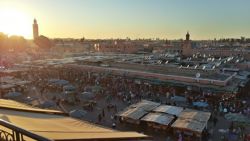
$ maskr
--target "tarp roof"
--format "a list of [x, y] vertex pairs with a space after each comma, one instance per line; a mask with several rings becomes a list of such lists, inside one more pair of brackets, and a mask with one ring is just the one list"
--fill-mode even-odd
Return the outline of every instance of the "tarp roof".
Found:
[[174, 116], [168, 115], [169, 114], [159, 113], [150, 113], [148, 114], [141, 119], [143, 121], [152, 122], [164, 125], [168, 125], [174, 120]]
[[152, 110], [160, 105], [160, 103], [152, 102], [153, 101], [142, 100], [142, 101], [131, 105], [127, 108], [121, 112], [116, 115], [120, 116], [136, 120], [138, 120], [148, 113], [148, 112], [152, 111]]
[[173, 123], [171, 127], [176, 128], [188, 130], [200, 133], [202, 133], [202, 132], [207, 125], [207, 123], [210, 117], [211, 113], [209, 112], [205, 112], [189, 109], [184, 109], [180, 114], [178, 119]]
[[207, 122], [209, 119], [211, 114], [210, 112], [206, 112], [200, 111], [190, 109], [186, 109], [184, 110], [180, 113], [179, 118], [190, 119], [202, 122]]
[[138, 120], [142, 117], [148, 113], [149, 112], [142, 110], [144, 109], [136, 108], [129, 108], [118, 114], [118, 116], [119, 116], [132, 119], [134, 120]]
[[158, 107], [153, 110], [155, 112], [165, 113], [173, 115], [176, 115], [178, 118], [179, 114], [183, 111], [183, 108], [181, 107], [166, 105], [162, 105]]
[[159, 106], [161, 104], [159, 103], [158, 103], [146, 100], [142, 100], [141, 102], [131, 105], [130, 107], [134, 108], [138, 108], [142, 109], [146, 111], [150, 111]]
[[180, 118], [176, 120], [171, 126], [171, 127], [180, 129], [189, 130], [195, 132], [202, 133], [203, 129], [206, 127], [206, 123], [200, 122], [194, 120], [186, 119], [182, 119]]

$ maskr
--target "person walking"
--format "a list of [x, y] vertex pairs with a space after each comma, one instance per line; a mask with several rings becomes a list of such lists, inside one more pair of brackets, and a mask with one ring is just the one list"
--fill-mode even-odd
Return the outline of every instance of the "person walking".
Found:
[[216, 125], [218, 120], [216, 116], [214, 116], [213, 121], [214, 128]]
[[103, 108], [102, 112], [102, 116], [105, 117], [105, 110]]
[[102, 115], [100, 114], [99, 113], [98, 118], [99, 123], [100, 123], [102, 119]]
[[178, 141], [183, 141], [182, 133], [179, 133], [178, 137]]

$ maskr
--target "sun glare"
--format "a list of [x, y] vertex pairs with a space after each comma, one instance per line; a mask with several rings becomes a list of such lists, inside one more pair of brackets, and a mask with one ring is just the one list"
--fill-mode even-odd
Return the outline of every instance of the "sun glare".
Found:
[[0, 32], [2, 32], [9, 35], [9, 36], [14, 35], [18, 35], [22, 36], [26, 38], [31, 38], [32, 36], [32, 17], [28, 16], [29, 15], [21, 11], [19, 11], [15, 9], [0, 9]]

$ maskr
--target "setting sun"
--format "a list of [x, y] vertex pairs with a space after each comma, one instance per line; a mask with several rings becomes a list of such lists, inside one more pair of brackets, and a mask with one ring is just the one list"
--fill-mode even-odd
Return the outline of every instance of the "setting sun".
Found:
[[0, 27], [0, 32], [2, 32], [9, 35], [18, 35], [23, 36], [26, 38], [31, 38], [32, 36], [32, 17], [31, 17], [27, 14], [21, 11], [19, 11], [15, 9], [0, 9], [0, 20], [1, 18]]

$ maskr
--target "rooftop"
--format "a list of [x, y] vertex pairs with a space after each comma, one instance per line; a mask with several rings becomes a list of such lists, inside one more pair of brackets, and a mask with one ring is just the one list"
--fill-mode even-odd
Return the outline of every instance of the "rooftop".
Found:
[[[30, 107], [24, 104], [16, 102], [9, 100], [0, 100], [0, 119], [5, 121], [10, 122], [16, 126], [17, 126], [28, 131], [49, 139], [54, 140], [113, 140], [119, 140], [123, 139], [127, 140], [146, 139], [148, 138], [148, 136], [134, 132], [123, 132], [107, 128], [81, 120], [75, 119], [63, 114], [59, 111], [50, 110], [46, 110]], [[0, 127], [4, 130], [5, 128]]]

